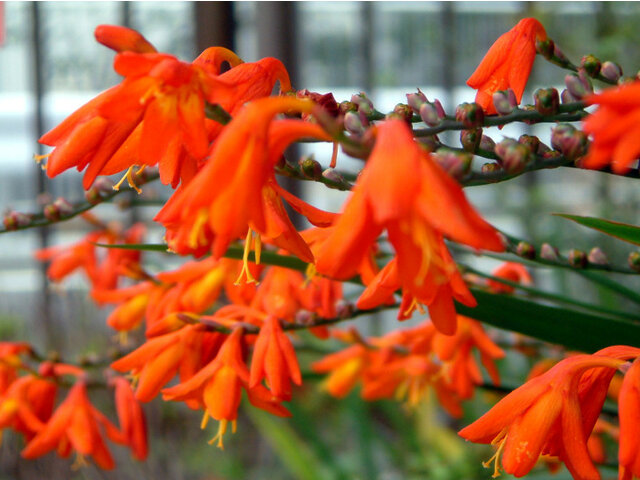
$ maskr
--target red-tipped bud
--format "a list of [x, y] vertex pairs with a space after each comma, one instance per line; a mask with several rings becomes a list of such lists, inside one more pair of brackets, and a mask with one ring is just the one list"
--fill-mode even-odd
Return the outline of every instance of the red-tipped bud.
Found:
[[568, 90], [574, 98], [581, 99], [590, 94], [593, 93], [593, 89], [588, 78], [583, 72], [583, 79], [579, 75], [572, 73], [565, 75], [565, 84]]
[[481, 106], [475, 102], [473, 103], [463, 103], [457, 106], [455, 114], [456, 121], [460, 122], [467, 128], [472, 128], [483, 125], [484, 119], [484, 112]]
[[520, 172], [534, 159], [531, 150], [524, 145], [510, 138], [507, 138], [496, 145], [495, 152], [498, 157], [498, 161], [507, 172], [512, 173], [516, 173]]
[[525, 146], [532, 152], [538, 152], [541, 143], [538, 137], [524, 134], [519, 137], [518, 142], [519, 143]]
[[496, 144], [495, 143], [493, 139], [485, 135], [482, 135], [479, 146], [479, 149], [482, 150], [490, 152], [494, 152]]
[[557, 113], [559, 105], [559, 96], [558, 91], [554, 88], [548, 88], [546, 89], [538, 89], [534, 94], [535, 109], [542, 115], [552, 115]]
[[621, 77], [623, 73], [622, 69], [617, 63], [609, 61], [603, 62], [600, 70], [600, 74], [605, 78], [613, 82], [618, 82]]
[[365, 93], [361, 92], [360, 94], [356, 95], [352, 95], [351, 101], [358, 106], [358, 111], [368, 115], [372, 114], [374, 110], [372, 102], [368, 98]]
[[137, 53], [153, 53], [157, 51], [153, 45], [149, 42], [138, 32], [132, 29], [126, 27], [114, 25], [99, 25], [95, 30], [94, 34], [97, 41], [109, 48], [119, 53], [125, 51], [129, 51]]
[[393, 114], [397, 116], [400, 119], [410, 123], [412, 119], [413, 115], [412, 108], [408, 105], [399, 103], [394, 107]]
[[332, 168], [327, 168], [322, 172], [322, 176], [334, 185], [326, 185], [331, 188], [336, 188], [343, 189], [347, 190], [351, 188], [351, 186], [342, 175]]
[[419, 88], [417, 93], [406, 94], [408, 104], [415, 113], [419, 113], [421, 106], [428, 101], [426, 96]]
[[500, 90], [495, 92], [492, 97], [493, 104], [498, 114], [503, 115], [507, 115], [513, 112], [513, 110], [517, 108], [518, 104], [517, 99], [513, 90], [509, 88], [508, 90]]
[[589, 54], [582, 57], [581, 62], [581, 66], [587, 74], [591, 77], [597, 77], [600, 71], [601, 67], [601, 63], [599, 59], [593, 55]]
[[571, 160], [576, 160], [586, 153], [588, 146], [588, 139], [585, 133], [576, 129], [571, 124], [560, 124], [553, 129], [552, 128], [551, 142], [554, 149], [558, 150], [567, 158]]
[[568, 89], [563, 89], [562, 93], [561, 94], [561, 101], [563, 104], [572, 103], [578, 101], [579, 99], [574, 97]]
[[482, 128], [478, 127], [477, 128], [468, 130], [462, 130], [460, 134], [460, 141], [463, 149], [469, 152], [474, 153], [479, 147], [482, 136]]
[[580, 250], [574, 249], [570, 249], [568, 256], [568, 261], [571, 266], [578, 268], [584, 268], [587, 266], [588, 262], [586, 253]]
[[305, 156], [299, 159], [298, 163], [300, 170], [304, 176], [310, 179], [315, 179], [319, 178], [322, 174], [322, 168], [319, 162], [315, 160], [314, 155], [308, 155], [310, 156]]
[[60, 197], [51, 204], [44, 206], [43, 213], [47, 219], [52, 221], [56, 221], [73, 213], [73, 206], [67, 201], [64, 198]]
[[6, 230], [12, 230], [29, 225], [31, 221], [31, 217], [25, 214], [19, 212], [11, 211], [6, 213], [4, 217], [3, 222]]
[[423, 122], [428, 125], [433, 127], [439, 125], [441, 122], [441, 118], [436, 107], [433, 103], [427, 102], [420, 107], [419, 114]]
[[497, 172], [502, 170], [502, 168], [500, 164], [491, 162], [492, 163], [486, 163], [482, 165], [481, 170], [482, 173], [490, 173]]
[[113, 182], [106, 177], [98, 177], [91, 188], [85, 192], [85, 197], [88, 202], [94, 205], [102, 202], [105, 196], [113, 192]]
[[344, 126], [346, 130], [350, 133], [358, 135], [364, 133], [365, 129], [359, 114], [352, 111], [348, 111], [344, 116]]

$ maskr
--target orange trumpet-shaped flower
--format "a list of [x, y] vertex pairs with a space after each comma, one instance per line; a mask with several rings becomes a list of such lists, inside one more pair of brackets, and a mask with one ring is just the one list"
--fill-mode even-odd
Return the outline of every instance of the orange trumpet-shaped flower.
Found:
[[630, 480], [635, 477], [640, 479], [640, 436], [638, 430], [640, 423], [640, 357], [635, 360], [630, 368], [625, 375], [619, 398], [619, 412], [620, 426], [619, 449], [619, 476], [620, 480]]
[[[527, 269], [522, 264], [514, 262], [506, 262], [501, 265], [492, 271], [492, 275], [509, 281], [526, 285], [531, 285], [533, 281], [531, 276]], [[497, 280], [489, 279], [486, 284], [493, 293], [511, 293], [514, 291], [515, 287], [501, 283]]]
[[121, 430], [123, 434], [125, 442], [130, 446], [133, 456], [139, 460], [143, 460], [147, 457], [148, 451], [146, 424], [144, 412], [135, 397], [129, 381], [122, 377], [118, 377], [114, 380], [115, 386], [115, 397], [116, 409]]
[[104, 469], [113, 469], [114, 461], [104, 441], [103, 431], [113, 439], [120, 439], [120, 434], [116, 427], [111, 423], [90, 404], [85, 381], [79, 381], [70, 390], [65, 400], [58, 408], [44, 427], [28, 444], [22, 452], [24, 458], [31, 459], [41, 456], [56, 448], [65, 457], [72, 449], [85, 456], [92, 456], [97, 465]]
[[[507, 473], [520, 477], [528, 473], [534, 466], [541, 454], [546, 453], [551, 447], [576, 479], [600, 479], [599, 474], [588, 454], [587, 440], [591, 431], [585, 431], [579, 393], [579, 388], [583, 375], [594, 369], [614, 371], [625, 361], [597, 355], [576, 355], [562, 361], [545, 373], [532, 379], [506, 396], [482, 417], [459, 432], [462, 437], [473, 442], [498, 444], [498, 450], [490, 461], [495, 461], [494, 475], [499, 475], [499, 461]], [[594, 384], [606, 394], [607, 384]]]
[[640, 82], [635, 82], [608, 89], [599, 94], [586, 97], [585, 102], [590, 105], [599, 105], [598, 109], [586, 118], [583, 125], [584, 132], [590, 134], [593, 140], [590, 145], [588, 152], [582, 161], [582, 165], [587, 168], [598, 169], [610, 164], [613, 171], [619, 174], [625, 173], [640, 155]]
[[[443, 241], [443, 235], [472, 247], [498, 251], [504, 249], [498, 233], [471, 207], [458, 184], [441, 169], [415, 142], [408, 126], [400, 120], [390, 120], [380, 124], [375, 146], [349, 201], [334, 226], [333, 230], [318, 251], [317, 269], [319, 273], [342, 279], [354, 276], [372, 245], [384, 229], [388, 231], [390, 241], [396, 252], [397, 281], [405, 292], [432, 309], [437, 327], [449, 333], [455, 331], [455, 313], [452, 296], [473, 304], [473, 300], [460, 278]], [[388, 274], [390, 283], [395, 283], [390, 272], [379, 272], [381, 276]], [[385, 291], [383, 297], [388, 298], [389, 292]]]
[[[196, 178], [188, 185], [175, 193], [154, 219], [167, 227], [167, 240], [170, 248], [179, 253], [194, 253], [199, 256], [211, 249], [214, 257], [219, 258], [225, 253], [230, 242], [246, 236], [246, 256], [249, 250], [253, 231], [306, 261], [311, 262], [313, 257], [309, 248], [290, 221], [282, 201], [283, 197], [296, 210], [307, 216], [313, 224], [328, 225], [334, 217], [310, 206], [280, 188], [275, 180], [274, 165], [289, 144], [301, 137], [310, 137], [328, 140], [328, 136], [318, 125], [294, 120], [273, 121], [275, 115], [289, 111], [310, 112], [314, 106], [312, 102], [291, 97], [270, 97], [252, 101], [229, 123], [214, 144], [208, 161]], [[260, 244], [256, 238], [256, 254], [260, 252]]]
[[535, 45], [537, 40], [546, 40], [547, 36], [545, 29], [539, 21], [533, 18], [524, 18], [514, 27], [496, 40], [474, 72], [467, 81], [467, 85], [478, 90], [475, 101], [489, 114], [497, 113], [493, 103], [493, 93], [511, 88], [520, 103], [536, 54], [536, 49]]
[[265, 377], [269, 388], [275, 398], [287, 401], [291, 399], [291, 381], [298, 385], [302, 383], [301, 375], [296, 355], [290, 340], [283, 331], [278, 319], [270, 314], [265, 320], [254, 347], [250, 373], [249, 387], [253, 388]]

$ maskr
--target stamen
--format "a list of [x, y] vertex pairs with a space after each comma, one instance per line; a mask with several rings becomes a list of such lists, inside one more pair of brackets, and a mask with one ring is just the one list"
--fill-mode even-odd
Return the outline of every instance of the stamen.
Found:
[[[52, 152], [49, 153], [40, 155], [36, 154], [33, 155], [33, 159], [35, 160], [37, 164], [41, 164], [43, 160], [48, 159]], [[46, 164], [43, 164], [41, 165], [43, 170], [46, 170]]]
[[[253, 233], [251, 229], [249, 229], [246, 236], [242, 260], [243, 262], [242, 268], [239, 275], [233, 285], [238, 285], [242, 284], [243, 277], [246, 277], [246, 281], [244, 283], [258, 283], [249, 270], [248, 259], [251, 248], [252, 239]], [[260, 236], [256, 233], [256, 240], [255, 244], [256, 250], [256, 263], [259, 263], [259, 257], [261, 249], [261, 241], [259, 240]]]
[[88, 466], [88, 464], [86, 460], [82, 454], [78, 453], [75, 458], [75, 462], [71, 465], [71, 469], [75, 471]]
[[316, 265], [309, 263], [311, 264], [308, 264], [305, 270], [305, 279], [303, 283], [302, 288], [306, 288], [313, 279], [317, 274], [317, 270], [315, 266]]
[[[216, 446], [222, 450], [224, 450], [223, 437], [227, 430], [228, 420], [224, 419], [219, 421], [219, 425], [218, 430], [216, 434], [208, 443], [212, 446], [217, 440], [217, 444]], [[235, 434], [235, 421], [233, 421], [232, 429]]]
[[506, 429], [503, 429], [494, 439], [491, 443], [494, 445], [499, 442], [498, 448], [494, 455], [488, 460], [486, 462], [482, 462], [483, 468], [490, 468], [491, 462], [494, 462], [494, 473], [492, 474], [492, 478], [496, 478], [500, 476], [500, 456], [502, 453], [507, 438]]
[[412, 297], [412, 300], [410, 305], [409, 306], [403, 313], [404, 316], [409, 316], [413, 311], [417, 309], [421, 315], [425, 315], [427, 313], [423, 306], [416, 298], [417, 297]]
[[210, 416], [207, 410], [205, 410], [204, 413], [203, 417], [201, 421], [200, 427], [203, 431], [205, 429], [208, 423]]
[[[138, 194], [142, 194], [142, 190], [136, 185], [132, 175], [133, 169], [137, 166], [133, 165], [127, 171], [123, 177], [113, 186], [113, 190], [119, 191], [120, 187], [126, 178], [129, 186], [135, 190]], [[138, 172], [139, 173], [144, 169], [144, 165]]]
[[122, 346], [126, 346], [128, 343], [128, 332], [126, 331], [120, 331], [118, 334], [118, 340], [120, 345]]

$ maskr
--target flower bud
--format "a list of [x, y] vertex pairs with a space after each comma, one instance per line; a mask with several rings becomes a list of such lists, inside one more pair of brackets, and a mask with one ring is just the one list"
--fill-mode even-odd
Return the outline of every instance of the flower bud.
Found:
[[549, 39], [541, 40], [536, 39], [535, 44], [536, 53], [541, 54], [544, 58], [549, 59], [553, 56], [554, 48], [554, 44], [553, 40]]
[[550, 261], [557, 261], [559, 254], [557, 248], [552, 246], [547, 243], [543, 243], [541, 247], [540, 256], [543, 259]]
[[427, 98], [419, 88], [417, 93], [406, 94], [408, 104], [415, 113], [419, 113], [421, 106], [428, 101]]
[[374, 110], [372, 102], [368, 98], [365, 93], [361, 92], [360, 94], [356, 95], [352, 95], [351, 102], [355, 103], [358, 107], [358, 112], [362, 112], [366, 115], [372, 114]]
[[113, 193], [113, 182], [106, 177], [98, 177], [91, 188], [85, 192], [85, 198], [90, 204], [95, 205], [102, 202], [105, 196]]
[[482, 135], [479, 146], [479, 149], [482, 150], [490, 152], [494, 152], [496, 144], [495, 143], [492, 138], [489, 137], [485, 135]]
[[348, 112], [353, 111], [357, 111], [358, 107], [359, 106], [355, 103], [350, 101], [344, 101], [339, 104], [339, 111], [341, 114], [345, 114]]
[[315, 313], [305, 309], [301, 309], [296, 312], [294, 319], [294, 323], [298, 325], [306, 325], [304, 326], [311, 325], [315, 321], [316, 315]]
[[510, 138], [506, 138], [496, 145], [495, 152], [498, 157], [498, 161], [505, 170], [509, 173], [516, 173], [520, 172], [534, 159], [531, 150], [526, 146]]
[[399, 116], [403, 120], [407, 122], [411, 122], [413, 115], [413, 111], [409, 105], [398, 103], [394, 108], [393, 113]]
[[553, 58], [552, 62], [558, 65], [563, 67], [567, 66], [571, 63], [563, 52], [558, 46], [558, 45], [554, 43], [553, 48], [553, 54], [552, 58]]
[[350, 190], [351, 186], [342, 175], [332, 168], [326, 168], [322, 173], [322, 177], [333, 183], [337, 187]]
[[569, 91], [568, 89], [563, 89], [562, 93], [561, 94], [561, 101], [563, 104], [572, 103], [578, 101], [579, 99], [574, 97]]
[[609, 266], [609, 261], [605, 253], [599, 247], [595, 247], [590, 250], [587, 258], [589, 263], [596, 265]]
[[319, 162], [315, 160], [314, 155], [311, 155], [300, 158], [298, 162], [300, 169], [304, 176], [310, 179], [315, 179], [319, 178], [322, 174], [322, 168]]
[[342, 299], [336, 302], [335, 306], [337, 318], [345, 318], [343, 319], [349, 318], [353, 315], [354, 309], [353, 304]]
[[6, 230], [12, 230], [29, 225], [31, 221], [31, 217], [23, 213], [18, 212], [14, 211], [9, 211], [11, 212], [6, 213], [3, 220], [3, 223]]
[[565, 76], [565, 84], [567, 89], [574, 98], [580, 100], [586, 96], [590, 93], [581, 80], [577, 74], [571, 73]]
[[574, 249], [570, 249], [568, 256], [568, 261], [571, 266], [578, 268], [584, 268], [588, 265], [587, 257], [586, 253], [580, 250]]
[[551, 142], [554, 149], [559, 150], [568, 160], [576, 160], [586, 153], [588, 146], [588, 138], [585, 133], [576, 129], [571, 124], [559, 124], [554, 128], [552, 129]]
[[534, 259], [536, 255], [535, 247], [532, 245], [524, 241], [520, 241], [516, 248], [516, 254], [521, 257], [530, 259]]
[[600, 71], [601, 67], [601, 63], [599, 59], [593, 55], [589, 54], [582, 57], [581, 62], [581, 66], [588, 75], [593, 78], [597, 77]]
[[63, 198], [60, 197], [52, 203], [44, 206], [43, 213], [46, 218], [51, 221], [56, 221], [63, 217], [70, 215], [73, 211], [73, 206]]
[[618, 82], [623, 73], [622, 69], [616, 62], [606, 61], [602, 63], [600, 71], [601, 76], [613, 82]]
[[490, 173], [497, 172], [502, 170], [502, 168], [499, 163], [489, 162], [491, 163], [486, 163], [482, 165], [481, 170], [482, 173]]
[[466, 151], [473, 153], [478, 149], [482, 136], [482, 128], [478, 127], [470, 130], [462, 130], [460, 134], [460, 141], [463, 148]]
[[419, 145], [423, 147], [426, 151], [433, 152], [437, 150], [437, 149], [441, 147], [441, 143], [436, 135], [431, 135], [424, 137], [419, 137], [418, 139]]
[[552, 115], [557, 113], [559, 105], [559, 98], [558, 91], [554, 88], [548, 88], [546, 89], [538, 89], [534, 94], [535, 109], [542, 115]]
[[466, 102], [457, 106], [455, 116], [456, 121], [460, 122], [467, 128], [471, 128], [481, 126], [484, 121], [484, 112], [481, 106], [476, 103], [466, 103]]
[[436, 109], [438, 115], [441, 119], [445, 117], [446, 113], [441, 103], [438, 99], [434, 99], [433, 104]]
[[433, 103], [427, 102], [420, 107], [419, 114], [423, 122], [428, 125], [433, 127], [438, 126], [441, 122], [441, 118], [436, 107]]
[[537, 149], [535, 150], [535, 154], [544, 156], [546, 154], [552, 151], [549, 146], [539, 141], [539, 139], [538, 138], [539, 143]]
[[537, 152], [540, 145], [540, 141], [538, 137], [524, 134], [519, 137], [518, 142], [519, 143], [525, 146], [532, 152]]
[[433, 155], [434, 160], [452, 177], [458, 180], [462, 179], [468, 172], [471, 166], [473, 155], [468, 153], [455, 151], [444, 148], [440, 148]]
[[344, 116], [344, 126], [346, 130], [350, 133], [358, 135], [364, 133], [365, 129], [361, 120], [359, 114], [353, 111], [348, 111]]
[[495, 92], [492, 97], [493, 103], [496, 110], [500, 115], [507, 115], [513, 112], [513, 110], [517, 107], [518, 103], [514, 93], [512, 89], [505, 90], [507, 91], [501, 90]]
[[320, 106], [332, 117], [337, 117], [340, 113], [340, 109], [332, 93], [321, 94], [317, 92], [312, 92], [306, 89], [296, 92], [296, 98], [308, 98], [312, 100], [315, 104]]
[[628, 264], [631, 269], [637, 272], [640, 272], [640, 252], [636, 251], [629, 253], [628, 260]]

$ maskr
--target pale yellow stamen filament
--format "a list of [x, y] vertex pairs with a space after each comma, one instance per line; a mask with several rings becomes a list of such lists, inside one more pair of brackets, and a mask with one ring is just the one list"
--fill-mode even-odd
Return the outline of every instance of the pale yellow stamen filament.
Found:
[[[136, 166], [129, 167], [129, 168], [124, 176], [113, 186], [113, 190], [119, 191], [120, 188], [125, 179], [127, 180], [129, 186], [135, 190], [138, 194], [142, 194], [142, 190], [135, 184], [133, 177], [133, 170]], [[136, 175], [140, 173], [144, 170], [144, 166], [137, 171]]]
[[205, 225], [208, 220], [208, 213], [206, 209], [201, 209], [197, 215], [189, 236], [189, 247], [195, 249], [201, 244], [206, 244], [206, 238], [202, 227]]
[[402, 313], [406, 316], [410, 315], [413, 310], [416, 309], [418, 310], [420, 314], [425, 315], [426, 311], [423, 307], [421, 303], [414, 297], [412, 297], [412, 300], [410, 306]]
[[201, 421], [200, 427], [203, 431], [205, 429], [208, 423], [210, 417], [208, 411], [206, 410], [205, 409], [203, 417]]
[[[239, 285], [243, 283], [242, 281], [243, 277], [246, 278], [245, 283], [258, 283], [251, 273], [249, 267], [249, 254], [251, 250], [252, 240], [254, 232], [250, 229], [249, 229], [246, 235], [242, 261], [243, 261], [242, 268], [238, 277], [234, 283], [235, 285]], [[261, 251], [261, 242], [260, 235], [256, 233], [255, 236], [255, 241], [253, 242], [255, 253], [256, 264], [259, 264]]]
[[47, 166], [47, 164], [46, 163], [42, 163], [43, 160], [48, 159], [52, 152], [49, 153], [40, 155], [36, 154], [35, 153], [33, 157], [36, 162], [36, 163], [41, 165], [42, 170], [46, 170]]
[[[227, 430], [228, 420], [224, 419], [219, 421], [219, 425], [218, 430], [216, 434], [208, 443], [212, 446], [217, 440], [217, 444], [216, 446], [222, 450], [224, 450], [223, 437]], [[232, 433], [236, 433], [237, 428], [237, 424], [236, 420], [232, 420]]]
[[317, 271], [315, 265], [311, 263], [307, 265], [305, 272], [305, 279], [303, 283], [303, 288], [306, 288], [313, 279], [317, 274]]
[[498, 449], [495, 453], [490, 459], [485, 462], [481, 462], [484, 468], [490, 468], [492, 462], [494, 462], [494, 473], [492, 474], [492, 478], [496, 478], [500, 476], [500, 467], [499, 465], [500, 461], [500, 457], [504, 448], [507, 439], [506, 430], [501, 431], [492, 442], [492, 445], [499, 443]]

